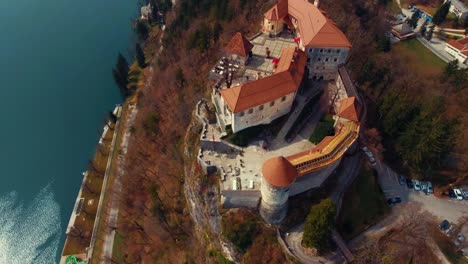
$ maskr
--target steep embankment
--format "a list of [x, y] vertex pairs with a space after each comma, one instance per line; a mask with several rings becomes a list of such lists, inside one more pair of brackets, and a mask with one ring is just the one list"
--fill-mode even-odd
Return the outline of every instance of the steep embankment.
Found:
[[216, 248], [221, 248], [224, 255], [230, 260], [237, 261], [239, 257], [236, 253], [232, 245], [224, 240], [221, 235], [221, 221], [222, 217], [220, 213], [218, 202], [219, 196], [219, 189], [212, 184], [203, 184], [200, 178], [208, 176], [203, 176], [201, 171], [196, 162], [196, 156], [198, 152], [198, 144], [194, 144], [197, 140], [200, 134], [201, 126], [194, 116], [188, 128], [184, 143], [184, 151], [185, 159], [184, 168], [185, 176], [184, 193], [188, 203], [188, 207], [194, 226], [195, 234], [200, 242], [205, 242], [208, 246]]
[[[191, 154], [196, 146], [196, 125], [192, 124], [191, 113], [197, 101], [210, 91], [206, 76], [213, 62], [219, 58], [221, 49], [236, 31], [240, 30], [250, 35], [258, 29], [249, 32], [248, 27], [258, 27], [258, 23], [247, 22], [260, 19], [258, 10], [262, 9], [264, 1], [206, 1], [182, 0], [166, 17], [167, 25], [162, 43], [164, 47], [161, 53], [150, 52], [156, 54], [151, 64], [154, 68], [153, 72], [145, 71], [146, 77], [153, 76], [151, 83], [138, 90], [136, 95], [138, 112], [134, 124], [130, 129], [132, 135], [126, 156], [125, 175], [122, 181], [122, 191], [119, 198], [121, 202], [114, 246], [114, 260], [120, 263], [213, 263], [218, 260], [209, 257], [209, 244], [218, 253], [221, 248], [218, 240], [220, 232], [220, 214], [217, 203], [218, 195], [217, 190], [209, 184], [205, 184], [205, 179], [198, 172]], [[232, 251], [226, 250], [226, 256], [230, 255]], [[151, 32], [149, 41], [154, 40]], [[161, 50], [159, 46], [152, 51]]]

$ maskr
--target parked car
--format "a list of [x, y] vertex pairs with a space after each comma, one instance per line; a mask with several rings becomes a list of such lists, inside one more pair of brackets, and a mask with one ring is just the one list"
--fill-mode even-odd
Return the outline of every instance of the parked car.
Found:
[[414, 188], [416, 191], [420, 191], [421, 190], [420, 181], [418, 180], [413, 180]]
[[406, 184], [409, 189], [413, 189], [414, 188], [413, 181], [410, 179], [406, 179]]
[[420, 183], [420, 187], [422, 192], [427, 193], [427, 186], [426, 182], [421, 181]]
[[399, 176], [398, 180], [400, 185], [405, 185], [407, 179], [403, 175], [399, 175]]
[[468, 200], [468, 190], [460, 190], [462, 191], [462, 195], [465, 200]]
[[394, 197], [387, 200], [387, 201], [389, 205], [398, 204], [396, 203], [401, 203], [401, 198], [399, 197]]
[[433, 190], [432, 183], [431, 182], [427, 182], [427, 193], [429, 194], [433, 194]]
[[365, 153], [365, 154], [368, 158], [372, 166], [375, 166], [376, 164], [376, 160], [373, 154], [368, 148], [369, 147], [365, 146], [360, 149]]
[[456, 198], [455, 194], [453, 189], [449, 189], [448, 194], [449, 197], [452, 198]]
[[439, 227], [441, 231], [445, 231], [449, 229], [450, 227], [451, 226], [449, 221], [448, 220], [444, 220], [440, 223]]
[[463, 196], [460, 189], [453, 189], [455, 196], [457, 200], [463, 200]]

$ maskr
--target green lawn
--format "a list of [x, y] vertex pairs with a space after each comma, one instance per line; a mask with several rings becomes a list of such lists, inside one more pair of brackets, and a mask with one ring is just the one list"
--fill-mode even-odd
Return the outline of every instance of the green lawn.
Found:
[[123, 263], [123, 257], [122, 252], [124, 237], [118, 232], [115, 233], [113, 248], [112, 255], [112, 259], [114, 262], [115, 263]]
[[334, 134], [334, 121], [331, 115], [323, 115], [320, 121], [317, 125], [309, 139], [312, 143], [317, 144], [323, 140], [326, 136], [330, 136]]
[[337, 223], [337, 227], [341, 235], [346, 239], [350, 239], [363, 231], [371, 225], [377, 222], [389, 211], [389, 207], [383, 194], [379, 187], [375, 177], [370, 169], [362, 169], [358, 177], [343, 198], [343, 202]]
[[409, 40], [401, 41], [393, 47], [393, 51], [396, 56], [402, 57], [406, 59], [408, 64], [413, 69], [424, 74], [424, 75], [433, 76], [436, 74], [440, 74], [447, 63], [438, 57], [416, 39], [411, 39]]

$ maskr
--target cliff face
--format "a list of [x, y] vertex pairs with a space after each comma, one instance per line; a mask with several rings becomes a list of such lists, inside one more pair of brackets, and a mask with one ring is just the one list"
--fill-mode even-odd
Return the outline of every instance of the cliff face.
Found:
[[[196, 162], [197, 148], [194, 149], [194, 144], [200, 135], [201, 127], [197, 122], [196, 118], [193, 118], [187, 130], [184, 145], [184, 151], [185, 159], [184, 168], [185, 176], [184, 193], [188, 204], [188, 208], [193, 222], [194, 232], [199, 242], [211, 247], [217, 248], [222, 250], [223, 255], [232, 261], [238, 261], [239, 257], [231, 243], [225, 241], [221, 235], [221, 221], [222, 217], [220, 213], [218, 201], [219, 197], [219, 190], [216, 186], [216, 179], [210, 179], [214, 184], [203, 184], [201, 178], [206, 177], [216, 177], [217, 175], [206, 176], [201, 174], [203, 173]], [[199, 144], [195, 144], [196, 148]]]

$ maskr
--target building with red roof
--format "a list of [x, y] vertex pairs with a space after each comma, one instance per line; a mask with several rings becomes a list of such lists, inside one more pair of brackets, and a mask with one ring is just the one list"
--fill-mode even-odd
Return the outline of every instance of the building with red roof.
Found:
[[302, 82], [307, 58], [304, 52], [293, 46], [282, 49], [282, 53], [274, 73], [239, 85], [217, 91], [213, 99], [218, 107], [218, 116], [221, 115], [220, 119], [226, 120], [222, 125], [231, 125], [232, 131], [236, 132], [249, 127], [263, 124], [267, 124], [290, 111], [297, 92]]
[[447, 42], [445, 50], [456, 59], [457, 59], [459, 63], [462, 63], [467, 64], [468, 62], [468, 37], [467, 37], [457, 40], [450, 40]]
[[241, 32], [237, 32], [232, 38], [226, 46], [225, 45], [224, 51], [229, 55], [231, 60], [237, 61], [237, 60], [243, 63], [245, 63], [245, 62], [250, 55], [251, 57], [253, 45]]
[[286, 30], [293, 32], [299, 37], [299, 41], [298, 46], [307, 53], [308, 59], [309, 78], [320, 80], [332, 80], [336, 77], [336, 73], [339, 65], [344, 64], [347, 60], [349, 51], [352, 46], [346, 36], [328, 16], [325, 12], [319, 9], [317, 0], [312, 4], [304, 0], [278, 0], [277, 3], [264, 14], [263, 32], [272, 35], [277, 35]]

